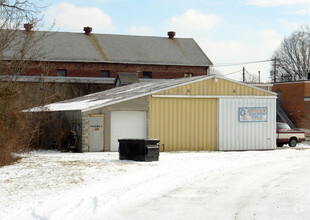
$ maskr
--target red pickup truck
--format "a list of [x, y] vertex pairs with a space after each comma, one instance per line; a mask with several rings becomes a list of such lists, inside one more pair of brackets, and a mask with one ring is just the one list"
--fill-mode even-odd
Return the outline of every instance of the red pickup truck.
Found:
[[305, 132], [295, 129], [291, 129], [288, 124], [279, 122], [277, 122], [277, 146], [279, 147], [283, 147], [284, 144], [288, 144], [290, 147], [294, 147], [300, 142], [305, 141], [306, 134], [305, 133]]

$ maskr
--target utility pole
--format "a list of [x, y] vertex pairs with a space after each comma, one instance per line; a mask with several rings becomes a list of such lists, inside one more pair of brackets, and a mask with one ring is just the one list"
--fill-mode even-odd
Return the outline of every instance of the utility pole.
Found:
[[245, 82], [245, 67], [243, 67], [243, 82]]
[[275, 56], [274, 61], [274, 82], [276, 82], [276, 72], [277, 72], [276, 70], [277, 66], [276, 68], [277, 64], [277, 60]]
[[259, 83], [261, 82], [260, 71], [258, 71]]

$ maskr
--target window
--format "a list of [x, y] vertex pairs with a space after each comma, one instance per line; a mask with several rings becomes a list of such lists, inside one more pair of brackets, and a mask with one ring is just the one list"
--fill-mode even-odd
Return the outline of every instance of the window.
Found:
[[110, 71], [108, 70], [101, 70], [100, 73], [100, 77], [110, 77]]
[[143, 78], [152, 78], [152, 72], [150, 72], [144, 71], [143, 74]]
[[57, 76], [67, 76], [66, 69], [57, 69]]

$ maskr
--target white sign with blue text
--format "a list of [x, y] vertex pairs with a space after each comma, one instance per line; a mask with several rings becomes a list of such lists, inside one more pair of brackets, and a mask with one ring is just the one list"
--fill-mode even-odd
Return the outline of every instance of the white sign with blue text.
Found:
[[239, 122], [267, 122], [268, 110], [268, 108], [266, 107], [239, 107], [239, 112], [238, 110], [239, 118]]

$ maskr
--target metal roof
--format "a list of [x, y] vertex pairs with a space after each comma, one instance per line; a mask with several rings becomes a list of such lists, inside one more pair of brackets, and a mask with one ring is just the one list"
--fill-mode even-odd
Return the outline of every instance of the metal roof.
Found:
[[[139, 64], [168, 65], [201, 66], [207, 66], [214, 65], [198, 45], [193, 38], [178, 38], [170, 39], [166, 37], [138, 36], [105, 34], [94, 34], [86, 35], [85, 33], [63, 32], [49, 32], [33, 31], [29, 33], [21, 30], [17, 34], [21, 40], [26, 33], [31, 34], [31, 38], [36, 39], [40, 39], [37, 46], [44, 55], [34, 60], [60, 62], [89, 62], [112, 63]], [[1, 59], [9, 60], [14, 57], [14, 51], [6, 51]]]
[[271, 92], [228, 79], [217, 75], [212, 75], [210, 76], [200, 76], [188, 78], [173, 79], [165, 80], [157, 82], [144, 82], [136, 83], [121, 87], [119, 87], [104, 91], [95, 93], [72, 99], [50, 104], [42, 107], [34, 108], [30, 109], [30, 111], [77, 111], [81, 111], [83, 112], [118, 103], [149, 95], [165, 90], [200, 81], [216, 77], [217, 78], [221, 78], [241, 84], [248, 87], [254, 88], [258, 90], [264, 91], [273, 95], [276, 95], [276, 93]]

